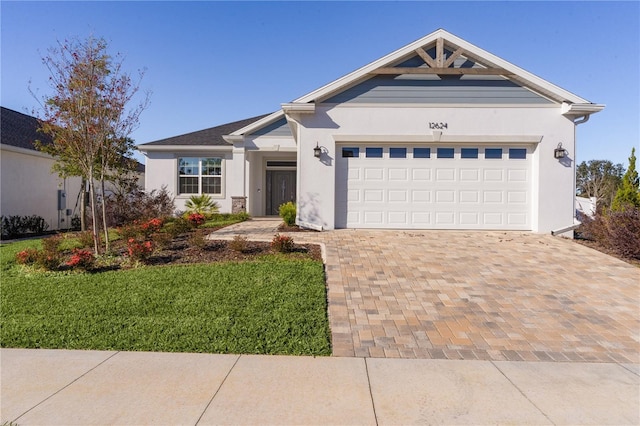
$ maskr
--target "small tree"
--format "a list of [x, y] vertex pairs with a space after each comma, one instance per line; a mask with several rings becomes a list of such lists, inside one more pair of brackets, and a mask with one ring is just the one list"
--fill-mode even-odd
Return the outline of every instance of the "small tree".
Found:
[[[43, 117], [41, 130], [53, 139], [52, 144], [40, 145], [40, 149], [57, 158], [54, 168], [61, 176], [80, 176], [88, 182], [95, 253], [100, 253], [100, 248], [97, 218], [96, 179], [102, 191], [104, 204], [104, 184], [111, 170], [123, 170], [123, 161], [131, 152], [132, 143], [128, 136], [137, 125], [140, 114], [148, 103], [148, 96], [133, 109], [126, 109], [129, 103], [137, 92], [139, 85], [133, 82], [130, 76], [122, 71], [122, 60], [118, 55], [114, 58], [107, 53], [106, 40], [89, 37], [88, 39], [59, 42], [57, 47], [49, 49], [49, 55], [41, 59], [50, 72], [50, 85], [54, 93], [43, 98]], [[109, 250], [108, 227], [103, 218], [105, 249]]]
[[628, 207], [640, 208], [640, 183], [638, 173], [636, 170], [636, 166], [635, 147], [633, 147], [629, 159], [629, 166], [622, 179], [622, 183], [616, 194], [612, 205], [612, 209], [618, 211], [623, 210]]
[[605, 208], [610, 206], [620, 183], [622, 175], [624, 171], [622, 164], [614, 164], [608, 160], [591, 160], [578, 164], [576, 172], [576, 185], [577, 195], [596, 198], [596, 202], [599, 208]]

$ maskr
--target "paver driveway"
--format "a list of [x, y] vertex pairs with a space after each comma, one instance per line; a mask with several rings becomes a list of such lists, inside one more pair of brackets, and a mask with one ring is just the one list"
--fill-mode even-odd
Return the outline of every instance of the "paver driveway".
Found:
[[[325, 243], [329, 309], [334, 356], [548, 361], [640, 362], [640, 269], [609, 256], [562, 238], [521, 232], [441, 231], [339, 230], [290, 234], [298, 241]], [[271, 239], [279, 221], [255, 220], [217, 231], [211, 238], [230, 237], [240, 232], [256, 239]]]

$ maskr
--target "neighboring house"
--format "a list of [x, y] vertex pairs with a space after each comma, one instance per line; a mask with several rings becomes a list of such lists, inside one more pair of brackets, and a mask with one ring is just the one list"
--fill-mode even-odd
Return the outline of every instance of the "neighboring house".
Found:
[[[43, 143], [50, 143], [51, 139], [38, 131], [39, 123], [36, 118], [1, 106], [0, 128], [0, 183], [1, 189], [0, 212], [1, 216], [26, 216], [37, 215], [43, 217], [49, 226], [49, 230], [66, 229], [71, 228], [71, 217], [79, 214], [81, 181], [79, 177], [61, 178], [51, 170], [55, 160], [49, 155], [35, 149], [34, 141], [39, 140]], [[142, 184], [144, 180], [144, 166], [139, 163], [138, 180]]]
[[138, 146], [146, 156], [146, 189], [168, 188], [174, 195], [179, 209], [192, 194], [209, 193], [225, 211], [246, 209], [252, 216], [275, 215], [280, 204], [293, 199], [298, 203], [297, 224], [314, 229], [355, 228], [528, 230], [547, 233], [574, 224], [575, 126], [604, 108], [556, 86], [441, 29], [287, 104], [274, 113]]

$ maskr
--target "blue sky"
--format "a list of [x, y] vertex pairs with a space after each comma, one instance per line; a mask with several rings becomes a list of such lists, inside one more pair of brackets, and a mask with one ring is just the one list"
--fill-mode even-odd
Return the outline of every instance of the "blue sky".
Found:
[[606, 159], [626, 165], [632, 145], [638, 149], [640, 138], [640, 2], [628, 2], [22, 2], [1, 1], [1, 105], [27, 114], [38, 105], [28, 91], [29, 80], [40, 95], [48, 93], [48, 74], [40, 59], [57, 40], [93, 35], [107, 39], [111, 52], [125, 54], [125, 67], [130, 71], [147, 68], [141, 87], [152, 92], [151, 102], [132, 137], [140, 144], [278, 110], [280, 104], [295, 99], [441, 27], [494, 54], [592, 102], [606, 104], [605, 110], [593, 116], [589, 122], [577, 127], [577, 160]]

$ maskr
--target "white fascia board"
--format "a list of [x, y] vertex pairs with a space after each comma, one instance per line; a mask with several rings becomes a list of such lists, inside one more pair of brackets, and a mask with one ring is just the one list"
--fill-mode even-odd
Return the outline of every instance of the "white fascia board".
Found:
[[334, 93], [360, 80], [367, 78], [371, 72], [381, 67], [389, 66], [407, 56], [414, 54], [415, 50], [434, 42], [439, 38], [443, 38], [447, 43], [456, 47], [460, 47], [473, 56], [477, 57], [479, 61], [491, 66], [504, 69], [515, 75], [513, 79], [534, 90], [538, 89], [558, 102], [567, 101], [575, 103], [589, 103], [589, 101], [559, 87], [464, 40], [442, 29], [438, 29], [432, 33], [401, 48], [322, 87], [295, 100], [294, 103], [308, 103]]
[[441, 134], [435, 133], [431, 135], [333, 135], [335, 143], [421, 143], [436, 142], [458, 144], [472, 143], [474, 144], [483, 143], [532, 144], [539, 144], [542, 140], [543, 136], [539, 135], [461, 135]]
[[285, 113], [281, 110], [279, 110], [257, 121], [246, 126], [231, 133], [230, 136], [239, 136], [251, 133], [261, 128], [270, 124], [283, 117]]
[[591, 114], [596, 113], [604, 109], [605, 105], [601, 104], [583, 103], [563, 103], [562, 108], [562, 114], [566, 116], [582, 116]]
[[215, 151], [230, 152], [233, 150], [233, 146], [207, 145], [156, 145], [158, 146], [150, 145], [149, 146], [143, 145], [138, 145], [137, 150], [144, 153], [145, 152], [204, 152]]

